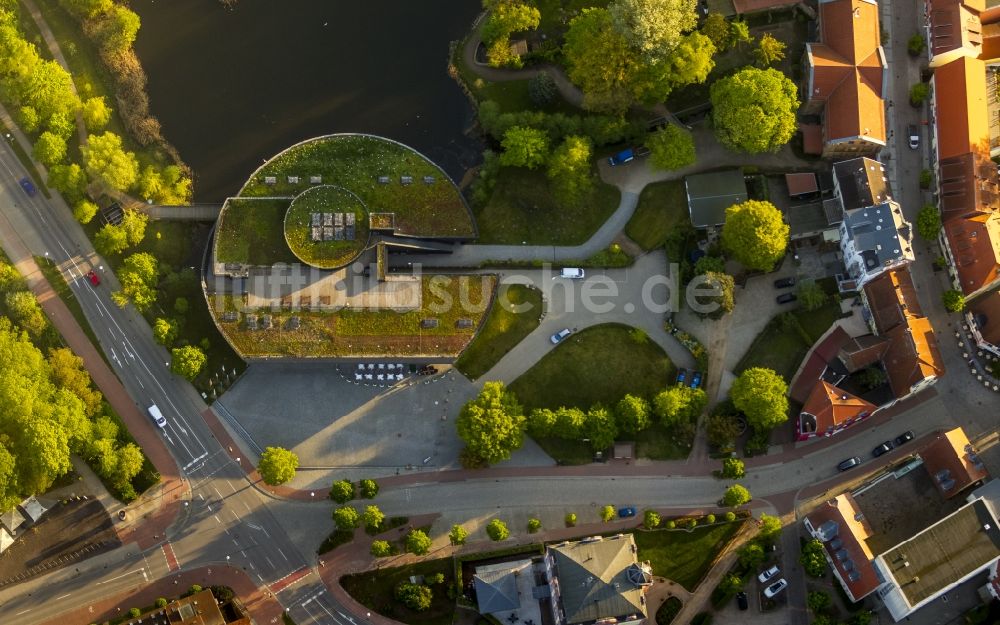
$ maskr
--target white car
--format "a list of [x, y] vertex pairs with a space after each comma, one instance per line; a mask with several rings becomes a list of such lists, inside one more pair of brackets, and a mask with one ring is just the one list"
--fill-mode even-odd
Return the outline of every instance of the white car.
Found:
[[552, 335], [550, 338], [551, 344], [555, 345], [559, 343], [571, 334], [571, 329], [565, 328]]
[[787, 588], [788, 584], [787, 580], [783, 578], [773, 584], [767, 587], [764, 591], [764, 595], [769, 599], [774, 597], [778, 594]]
[[776, 576], [780, 572], [779, 567], [775, 565], [766, 570], [759, 574], [758, 579], [760, 583], [765, 583]]
[[165, 418], [158, 407], [154, 404], [147, 409], [149, 415], [157, 426], [161, 428], [161, 429], [166, 427], [167, 422]]
[[585, 273], [584, 269], [578, 268], [563, 268], [560, 273], [559, 277], [567, 279], [582, 279], [585, 277]]

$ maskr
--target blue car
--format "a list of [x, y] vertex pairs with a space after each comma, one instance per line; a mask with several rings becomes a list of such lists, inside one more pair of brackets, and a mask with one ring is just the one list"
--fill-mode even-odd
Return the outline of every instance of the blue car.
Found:
[[690, 388], [699, 388], [702, 382], [702, 372], [696, 371], [692, 374], [692, 378], [690, 384]]
[[630, 506], [628, 507], [623, 507], [618, 510], [618, 514], [619, 518], [628, 518], [636, 516], [636, 509]]
[[687, 376], [687, 370], [683, 368], [679, 368], [677, 375], [676, 380], [677, 385], [681, 386], [685, 385], [686, 380]]
[[28, 196], [33, 197], [35, 196], [37, 191], [36, 188], [30, 179], [25, 177], [20, 179], [19, 183], [22, 188]]
[[635, 156], [634, 150], [630, 148], [622, 151], [608, 158], [609, 165], [614, 166], [622, 165], [634, 160]]

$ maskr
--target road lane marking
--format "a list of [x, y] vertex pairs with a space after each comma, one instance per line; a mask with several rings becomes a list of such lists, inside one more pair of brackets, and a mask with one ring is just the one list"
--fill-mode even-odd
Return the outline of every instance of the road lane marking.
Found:
[[286, 561], [289, 561], [287, 557], [280, 548], [276, 547], [277, 550]]
[[70, 596], [71, 594], [72, 593], [68, 593], [56, 598], [57, 601], [61, 599], [63, 599]]
[[236, 512], [231, 510], [231, 512], [236, 518], [238, 522], [242, 522], [242, 520]]
[[307, 576], [310, 572], [309, 568], [304, 566], [278, 579], [270, 585], [271, 591], [272, 593], [277, 594], [290, 587], [300, 580]]
[[217, 522], [217, 523], [221, 524], [221, 522], [217, 515], [212, 514], [214, 515], [213, 516]]
[[144, 572], [144, 568], [140, 568], [135, 570], [129, 571], [113, 578], [99, 582], [96, 582], [95, 585], [100, 585], [108, 583], [136, 573], [140, 573]]
[[215, 486], [213, 486], [213, 490], [215, 491], [221, 501], [222, 500], [224, 499], [220, 492], [219, 491]]
[[264, 556], [265, 559], [268, 563], [269, 567], [273, 570], [275, 569], [275, 567], [272, 561], [266, 556]]
[[242, 502], [246, 509], [248, 513], [252, 513], [252, 511], [248, 504], [244, 501]]
[[31, 611], [30, 607], [29, 609], [22, 610], [21, 612], [16, 613], [16, 616], [19, 616], [23, 614], [27, 613]]

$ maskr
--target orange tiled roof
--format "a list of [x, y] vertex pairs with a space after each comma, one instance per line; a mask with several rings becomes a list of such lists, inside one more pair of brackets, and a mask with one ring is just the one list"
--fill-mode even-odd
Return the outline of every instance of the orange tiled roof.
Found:
[[907, 317], [919, 317], [923, 316], [909, 269], [905, 267], [884, 272], [870, 281], [863, 287], [878, 334], [883, 335], [906, 322]]
[[973, 316], [983, 340], [994, 345], [1000, 345], [1000, 291], [994, 290], [972, 300], [968, 306], [968, 310]]
[[951, 250], [961, 290], [967, 295], [975, 293], [991, 285], [1000, 280], [1000, 213], [976, 213], [961, 218], [948, 220], [944, 225], [944, 232]]
[[940, 188], [939, 203], [942, 215], [942, 220], [946, 222], [954, 218], [960, 218], [976, 212], [991, 212], [1000, 197], [1000, 182], [998, 178], [996, 166], [989, 157], [989, 152], [978, 151], [943, 159], [939, 163], [939, 184]]
[[886, 141], [886, 131], [882, 87], [884, 73], [886, 69], [881, 46], [877, 3], [867, 0], [834, 0], [820, 4], [821, 43], [807, 44], [811, 67], [808, 100], [825, 102], [825, 124], [827, 141], [853, 137], [866, 137], [882, 142]]
[[841, 347], [838, 357], [848, 371], [853, 372], [868, 367], [882, 359], [888, 347], [888, 339], [872, 334], [857, 337], [853, 337]]
[[865, 541], [874, 533], [851, 494], [845, 493], [825, 502], [811, 512], [807, 516], [810, 525], [824, 534], [824, 545], [838, 577], [846, 587], [855, 602], [866, 596], [878, 588], [881, 584], [872, 563], [874, 556]]
[[867, 416], [876, 410], [877, 406], [824, 381], [820, 380], [815, 386], [811, 394], [801, 410], [802, 415], [811, 415], [815, 421], [815, 425], [809, 430], [821, 434], [858, 417]]
[[964, 155], [970, 152], [989, 151], [989, 130], [987, 113], [986, 68], [982, 60], [963, 56], [951, 62], [936, 68], [934, 74], [936, 116], [938, 120], [938, 159], [942, 160]]
[[956, 428], [935, 437], [934, 441], [925, 446], [919, 453], [932, 480], [945, 498], [951, 498], [972, 484], [987, 477], [985, 468], [976, 456], [964, 431], [960, 428]]
[[971, 52], [975, 52], [982, 42], [980, 16], [985, 7], [985, 0], [931, 0], [928, 13], [928, 20], [930, 25], [931, 53], [935, 56], [960, 48], [966, 48]]
[[890, 340], [889, 348], [883, 360], [891, 389], [896, 397], [903, 397], [909, 394], [913, 386], [928, 378], [938, 378], [944, 374], [944, 363], [930, 321], [924, 317], [908, 319], [907, 323], [896, 327], [888, 333]]
[[[1000, 24], [994, 23], [985, 23], [984, 20], [982, 34], [982, 46], [980, 58], [987, 62], [994, 61], [1000, 58]], [[992, 10], [1000, 14], [1000, 5]], [[979, 17], [986, 18], [986, 12]]]

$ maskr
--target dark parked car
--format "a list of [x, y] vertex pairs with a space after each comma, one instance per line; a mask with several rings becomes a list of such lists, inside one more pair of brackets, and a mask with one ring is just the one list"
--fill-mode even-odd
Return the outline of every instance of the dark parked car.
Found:
[[844, 460], [837, 465], [838, 471], [846, 471], [860, 465], [862, 461], [860, 456], [856, 456]]
[[746, 593], [742, 591], [737, 593], [736, 597], [739, 609], [742, 610], [748, 610], [748, 601]]
[[20, 185], [27, 195], [33, 197], [36, 193], [36, 187], [29, 178], [25, 177], [19, 180]]
[[779, 304], [785, 304], [794, 302], [798, 299], [794, 293], [784, 293], [776, 297], [776, 302]]
[[677, 373], [676, 382], [679, 385], [684, 385], [687, 377], [687, 370], [683, 368], [680, 368]]
[[789, 288], [795, 285], [796, 281], [795, 277], [788, 277], [784, 278], [781, 278], [774, 281], [774, 288], [779, 289]]
[[885, 441], [874, 449], [872, 453], [875, 458], [879, 457], [893, 449], [893, 445], [892, 441]]
[[623, 507], [618, 510], [618, 516], [621, 518], [630, 518], [636, 516], [636, 508], [630, 506], [628, 507]]
[[702, 372], [696, 371], [692, 374], [692, 378], [690, 384], [690, 388], [699, 388], [702, 382]]
[[907, 431], [902, 434], [898, 436], [894, 439], [895, 446], [900, 446], [914, 439], [914, 433], [911, 431]]

